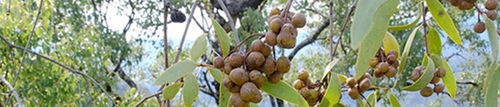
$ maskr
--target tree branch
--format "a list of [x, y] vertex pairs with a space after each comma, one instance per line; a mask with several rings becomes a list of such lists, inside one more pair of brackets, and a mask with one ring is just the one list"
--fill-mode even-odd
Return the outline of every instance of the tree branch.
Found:
[[189, 15], [186, 26], [184, 30], [184, 32], [179, 46], [174, 62], [175, 64], [179, 59], [180, 54], [182, 50], [182, 49], [185, 39], [187, 32], [188, 29], [191, 22], [191, 20], [193, 17], [193, 15], [195, 12], [196, 5], [199, 3], [199, 0], [196, 0], [194, 4], [193, 5], [190, 10], [191, 10], [191, 13]]
[[238, 34], [237, 36], [237, 31], [234, 24], [235, 24], [227, 8], [223, 2], [221, 1], [223, 0], [217, 0], [218, 3], [222, 8], [226, 15], [228, 19], [233, 32], [233, 36], [235, 37], [235, 40], [238, 44], [240, 40]]
[[17, 92], [13, 87], [13, 86], [9, 84], [11, 83], [7, 83], [9, 82], [2, 77], [0, 77], [1, 81], [8, 86], [8, 89], [9, 87], [11, 91], [14, 95], [14, 96], [18, 102], [18, 105], [21, 107], [23, 107], [23, 105], [22, 101], [19, 96]]
[[299, 51], [304, 47], [312, 43], [316, 40], [319, 40], [317, 39], [318, 37], [325, 28], [329, 25], [328, 20], [325, 21], [324, 20], [320, 26], [319, 26], [317, 30], [312, 33], [312, 35], [307, 38], [296, 46], [293, 50], [288, 56], [288, 59], [291, 60], [294, 58], [294, 57], [298, 52]]

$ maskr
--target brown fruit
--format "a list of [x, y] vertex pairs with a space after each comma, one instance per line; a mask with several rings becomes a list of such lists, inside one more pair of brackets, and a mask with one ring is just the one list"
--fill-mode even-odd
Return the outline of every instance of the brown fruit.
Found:
[[300, 92], [298, 93], [302, 95], [300, 96], [304, 96], [302, 97], [306, 98], [310, 96], [309, 88], [305, 87], [303, 87], [297, 92]]
[[280, 31], [280, 33], [283, 32], [287, 32], [294, 38], [296, 38], [298, 33], [296, 28], [291, 24], [289, 23], [285, 23], [282, 27]]
[[274, 72], [276, 68], [276, 64], [273, 58], [271, 57], [267, 57], [264, 63], [260, 69], [260, 70], [266, 74], [266, 75], [270, 75]]
[[426, 87], [421, 90], [420, 91], [421, 96], [426, 97], [428, 97], [432, 95], [433, 93], [433, 89], [430, 87]]
[[277, 72], [281, 73], [285, 73], [289, 72], [290, 68], [290, 61], [287, 57], [283, 56], [280, 56], [277, 60], [276, 64], [277, 68]]
[[462, 0], [466, 2], [472, 3], [472, 4], [476, 2], [478, 0]]
[[385, 74], [379, 71], [374, 71], [374, 74], [376, 78], [379, 78], [385, 75]]
[[290, 33], [284, 32], [280, 32], [278, 36], [277, 37], [277, 42], [279, 47], [289, 49], [294, 48], [296, 43], [296, 38], [291, 35]]
[[249, 80], [249, 76], [247, 72], [244, 69], [240, 68], [235, 68], [237, 69], [233, 69], [230, 74], [229, 76], [230, 76], [231, 81], [239, 86], [243, 85], [243, 84]]
[[388, 70], [389, 71], [385, 73], [385, 76], [389, 78], [394, 77], [396, 75], [397, 71], [394, 67], [390, 66]]
[[397, 62], [397, 56], [395, 55], [389, 55], [387, 58], [387, 62], [390, 64], [392, 64], [396, 62]]
[[468, 10], [473, 8], [473, 4], [468, 2], [461, 2], [461, 4], [457, 7], [461, 10]]
[[303, 70], [302, 70], [298, 72], [298, 79], [303, 80], [301, 81], [306, 81], [309, 77], [309, 75], [307, 71]]
[[262, 48], [260, 52], [266, 57], [268, 57], [271, 53], [272, 50], [271, 49], [269, 46], [265, 45], [263, 49]]
[[280, 81], [282, 77], [282, 73], [276, 72], [271, 75], [267, 77], [269, 82], [274, 84], [280, 82]]
[[229, 76], [227, 76], [223, 79], [222, 83], [226, 89], [228, 89], [230, 92], [235, 93], [239, 93], [240, 89], [240, 87], [235, 84], [231, 81]]
[[387, 53], [388, 57], [390, 55], [395, 55], [397, 59], [398, 54], [397, 50], [393, 49], [392, 49]]
[[437, 68], [436, 68], [435, 72], [435, 76], [439, 77], [440, 78], [444, 77], [446, 74], [446, 69], [442, 68], [443, 67], [439, 67]]
[[297, 81], [294, 81], [293, 85], [295, 89], [299, 90], [300, 89], [305, 86], [305, 83], [304, 82], [300, 80], [295, 80]]
[[415, 83], [419, 78], [420, 78], [423, 73], [425, 69], [425, 67], [423, 66], [419, 66], [417, 67], [416, 67], [412, 73], [411, 78]]
[[230, 104], [234, 106], [235, 107], [249, 107], [249, 103], [242, 100], [239, 94], [240, 93], [232, 93], [230, 99]]
[[261, 40], [257, 39], [253, 41], [252, 40], [251, 46], [251, 50], [254, 51], [260, 52], [266, 45]]
[[296, 13], [292, 18], [291, 22], [293, 26], [295, 26], [297, 28], [301, 28], [305, 26], [306, 22], [306, 18], [304, 14], [300, 13]]
[[280, 32], [280, 30], [283, 25], [283, 21], [278, 17], [278, 18], [271, 19], [273, 20], [271, 21], [269, 27], [271, 31], [276, 33]]
[[376, 66], [379, 62], [378, 58], [375, 57], [369, 60], [371, 61], [369, 63], [372, 68], [375, 68]]
[[448, 0], [448, 3], [449, 1], [451, 5], [455, 6], [459, 6], [461, 4], [462, 0]]
[[383, 72], [381, 73], [386, 73], [387, 72], [390, 65], [386, 62], [383, 62], [379, 63], [376, 67], [376, 71]]
[[371, 85], [370, 80], [366, 79], [362, 80], [359, 84], [361, 84], [359, 86], [360, 92], [363, 92], [369, 89]]
[[222, 71], [227, 74], [231, 74], [230, 73], [232, 69], [231, 65], [229, 63], [225, 63], [223, 68]]
[[347, 79], [346, 82], [347, 85], [352, 88], [356, 85], [356, 82], [354, 78], [352, 77], [351, 77]]
[[348, 94], [352, 99], [356, 99], [359, 98], [359, 93], [357, 88], [349, 88], [348, 90]]
[[[244, 101], [250, 102], [248, 101], [250, 101], [261, 94], [258, 89], [256, 85], [254, 83], [250, 82], [247, 82], [241, 86], [240, 93], [240, 98]], [[254, 102], [256, 103], [260, 102], [260, 99], [258, 102]]]
[[487, 17], [492, 20], [496, 20], [497, 16], [497, 12], [496, 12], [493, 10], [488, 10], [490, 11], [486, 12]]
[[275, 46], [277, 43], [277, 37], [276, 33], [272, 32], [273, 31], [268, 31], [265, 36], [265, 41], [268, 45]]
[[486, 9], [491, 10], [495, 10], [497, 8], [498, 4], [498, 0], [486, 0], [486, 2], [484, 4]]
[[360, 82], [365, 79], [371, 80], [372, 78], [372, 76], [367, 72], [363, 74], [363, 76], [356, 82]]
[[256, 70], [252, 70], [249, 74], [250, 81], [254, 83], [257, 87], [258, 88], [260, 89], [264, 83], [265, 79], [265, 77], [260, 71]]
[[222, 69], [220, 68], [224, 67], [224, 59], [222, 57], [218, 56], [213, 59], [213, 64], [215, 68], [217, 68]]
[[238, 53], [236, 53], [232, 54], [229, 58], [229, 62], [231, 66], [232, 67], [234, 68], [239, 67], [243, 64], [244, 58], [244, 56]]
[[485, 23], [483, 22], [477, 22], [474, 27], [475, 28], [473, 28], [476, 33], [483, 33], [485, 30]]
[[252, 52], [247, 56], [246, 61], [246, 65], [248, 69], [254, 69], [261, 66], [265, 61], [266, 60], [263, 54], [259, 52]]
[[440, 78], [436, 76], [434, 76], [430, 82], [431, 84], [435, 84], [439, 82], [440, 80]]
[[309, 105], [312, 106], [316, 105], [316, 104], [318, 101], [319, 97], [319, 93], [315, 90], [309, 90], [310, 94], [309, 92], [310, 95], [307, 99]]
[[434, 91], [434, 92], [439, 93], [443, 92], [444, 88], [444, 85], [442, 84], [437, 84], [436, 86], [435, 84]]
[[399, 64], [399, 62], [398, 61], [394, 62], [394, 63], [389, 66], [391, 66], [395, 68], [398, 68]]
[[278, 15], [280, 15], [281, 11], [279, 8], [275, 8], [273, 9], [272, 9], [269, 16]]

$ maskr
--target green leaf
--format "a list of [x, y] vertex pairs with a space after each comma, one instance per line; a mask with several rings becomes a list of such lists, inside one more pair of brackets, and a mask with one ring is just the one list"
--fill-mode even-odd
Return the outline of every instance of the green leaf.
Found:
[[282, 81], [279, 82], [275, 84], [270, 83], [267, 79], [266, 79], [263, 86], [261, 87], [261, 91], [262, 90], [270, 95], [275, 97], [303, 107], [307, 107], [308, 105], [307, 101], [297, 92], [294, 88], [287, 84]]
[[255, 103], [249, 103], [249, 106], [252, 107], [259, 107], [259, 105]]
[[191, 56], [191, 58], [194, 62], [195, 61], [202, 56], [205, 52], [207, 48], [207, 42], [206, 35], [208, 34], [204, 33], [203, 35], [198, 37], [195, 41], [192, 47], [190, 52]]
[[230, 48], [230, 42], [231, 42], [229, 37], [226, 32], [222, 27], [215, 19], [211, 18], [212, 22], [213, 25], [218, 38], [220, 42], [221, 50], [222, 48], [223, 57], [227, 56], [229, 54]]
[[359, 107], [365, 107], [363, 100], [360, 98], [357, 99], [357, 100]]
[[427, 85], [432, 79], [434, 75], [434, 71], [435, 67], [434, 62], [428, 56], [428, 61], [425, 72], [424, 73], [415, 83], [409, 86], [402, 88], [402, 90], [413, 91], [417, 91], [426, 87]]
[[494, 68], [494, 66], [490, 66], [488, 74], [486, 79], [486, 83], [484, 84], [486, 88], [485, 91], [485, 107], [494, 107], [498, 105], [498, 91], [500, 76], [500, 65], [499, 65]]
[[390, 92], [389, 93], [389, 100], [392, 106], [393, 107], [401, 107], [401, 106], [397, 98]]
[[456, 80], [454, 76], [454, 73], [450, 67], [447, 61], [442, 57], [438, 55], [431, 55], [432, 58], [434, 62], [436, 67], [442, 67], [446, 69], [446, 74], [442, 79], [451, 98], [454, 99], [456, 94], [456, 86], [457, 88]]
[[376, 93], [378, 92], [376, 92], [369, 94], [369, 95], [366, 100], [368, 101], [364, 103], [365, 107], [376, 107], [377, 97]]
[[172, 84], [164, 88], [163, 92], [164, 98], [169, 99], [170, 99], [174, 98], [177, 93], [181, 87], [182, 85], [182, 83], [174, 83], [176, 84]]
[[223, 74], [222, 73], [219, 69], [215, 68], [208, 68], [209, 72], [212, 76], [217, 82], [222, 83], [223, 78]]
[[429, 30], [427, 37], [428, 39], [428, 43], [429, 51], [432, 55], [433, 54], [441, 55], [442, 51], [442, 47], [441, 40], [439, 34], [437, 30], [433, 28], [430, 28], [430, 32]]
[[[330, 107], [336, 104], [340, 101], [341, 89], [341, 83], [339, 78], [340, 77], [335, 74], [337, 73], [332, 73], [332, 75], [327, 88], [326, 91], [325, 95], [322, 100], [321, 103], [319, 104], [324, 106], [322, 107]], [[321, 104], [322, 103], [328, 103], [328, 105], [324, 104]]]
[[404, 69], [406, 64], [407, 58], [410, 52], [413, 41], [417, 31], [423, 26], [421, 24], [420, 26], [416, 28], [411, 32], [410, 36], [409, 36], [404, 48], [403, 53], [401, 54], [402, 56], [400, 60], [401, 60], [400, 66], [397, 68], [399, 68], [398, 73], [404, 72], [403, 71]]
[[197, 66], [197, 65], [194, 61], [190, 60], [185, 60], [175, 64], [169, 68], [165, 71], [161, 72], [159, 77], [157, 79], [153, 84], [154, 85], [160, 85], [175, 81], [189, 74], [194, 71], [194, 70]]
[[398, 53], [397, 58], [399, 58], [399, 54], [401, 53], [400, 51], [400, 47], [398, 42], [395, 38], [390, 32], [386, 32], [386, 33], [383, 40], [383, 47], [385, 50], [385, 54], [386, 54], [391, 50], [393, 49], [397, 51]]
[[220, 85], [219, 88], [220, 93], [219, 94], [220, 98], [219, 99], [219, 107], [230, 107], [230, 106], [229, 102], [231, 93], [222, 85]]
[[188, 74], [184, 79], [184, 85], [182, 93], [183, 95], [184, 106], [189, 107], [191, 107], [193, 102], [198, 95], [199, 87], [199, 85], [195, 76], [191, 74]]
[[493, 61], [491, 62], [496, 63], [498, 55], [499, 49], [499, 40], [498, 35], [496, 31], [497, 31], [494, 23], [487, 17], [483, 14], [483, 16], [486, 21], [485, 20], [486, 24], [486, 27], [488, 32], [489, 40], [491, 47], [492, 54], [493, 60]]
[[440, 0], [426, 0], [426, 1], [428, 8], [432, 15], [432, 18], [434, 18], [439, 27], [444, 30], [447, 34], [456, 44], [460, 45], [462, 44], [460, 36], [457, 29], [456, 29], [455, 25], [450, 17], [442, 5], [439, 1]]
[[337, 74], [339, 78], [342, 83], [346, 82], [347, 77], [341, 74]]
[[331, 72], [332, 68], [338, 63], [339, 59], [335, 58], [327, 65], [323, 74], [322, 80], [324, 80], [327, 76], [328, 73]]
[[[361, 44], [359, 48], [358, 56], [356, 62], [356, 70], [355, 79], [358, 80], [364, 73], [368, 71], [369, 63], [370, 59], [375, 56], [376, 52], [379, 48], [383, 39], [384, 34], [386, 33], [389, 22], [390, 17], [399, 3], [399, 0], [385, 0], [385, 2], [379, 2], [380, 0], [360, 0], [358, 5], [356, 9], [353, 25], [351, 29], [352, 33], [351, 37], [352, 43], [353, 48], [358, 48], [358, 44]], [[357, 28], [361, 26], [371, 26], [369, 29]], [[374, 8], [368, 8], [372, 5], [378, 6]], [[373, 12], [370, 10], [374, 10], [378, 10], [373, 13], [365, 13], [368, 12]], [[364, 19], [361, 17], [371, 17], [368, 19]], [[380, 7], [376, 4], [382, 3]], [[357, 33], [359, 32], [367, 32], [365, 33]], [[365, 4], [369, 2], [371, 4]], [[373, 14], [373, 16], [369, 14]], [[363, 41], [360, 43], [358, 42]], [[370, 19], [373, 18], [373, 20]]]
[[419, 22], [420, 19], [422, 14], [418, 14], [417, 18], [416, 16], [417, 19], [406, 25], [396, 26], [389, 26], [388, 29], [391, 30], [404, 30], [415, 26], [417, 22]]

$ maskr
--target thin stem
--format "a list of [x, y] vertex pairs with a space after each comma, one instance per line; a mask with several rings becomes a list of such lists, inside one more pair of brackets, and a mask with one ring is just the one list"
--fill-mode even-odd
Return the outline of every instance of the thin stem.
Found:
[[10, 15], [10, 10], [11, 4], [11, 0], [9, 0], [8, 4], [7, 15]]
[[[333, 61], [333, 56], [335, 52], [333, 50], [333, 25], [332, 27], [333, 23], [333, 0], [330, 0], [329, 5], [329, 30], [330, 34], [329, 32], [330, 44], [329, 42], [330, 48], [330, 56], [329, 54], [330, 61]], [[341, 35], [339, 35], [339, 40], [341, 37]], [[347, 22], [344, 22], [344, 26], [346, 23]], [[347, 18], [346, 19], [347, 21]], [[336, 50], [336, 47], [335, 48]]]
[[266, 35], [262, 34], [252, 34], [252, 35], [247, 37], [242, 41], [234, 48], [233, 48], [225, 58], [226, 58], [233, 53], [234, 53], [235, 50], [239, 49], [239, 46], [240, 48], [242, 44], [246, 42], [249, 38], [257, 36], [260, 36], [260, 38], [264, 37]]
[[236, 40], [234, 40], [238, 43], [240, 39], [239, 38], [238, 33], [237, 35], [237, 31], [234, 24], [235, 24], [227, 8], [223, 2], [222, 0], [217, 0], [218, 4], [221, 6], [227, 17], [230, 23], [231, 29], [232, 27], [233, 35], [234, 36]]
[[423, 23], [424, 34], [425, 40], [426, 52], [427, 56], [430, 56], [430, 54], [428, 46], [427, 30], [426, 17], [426, 6], [425, 8], [424, 3], [421, 4], [423, 8], [422, 9]]
[[[165, 0], [164, 3], [164, 25], [163, 23], [164, 29], [164, 46], [165, 62], [165, 69], [167, 69], [169, 67], [168, 62], [168, 44], [167, 27], [168, 13], [170, 5], [170, 2], [167, 0]], [[166, 99], [164, 99], [163, 107], [165, 107], [165, 102], [169, 102], [167, 104], [167, 107], [170, 107], [170, 101]]]
[[[330, 60], [333, 60], [334, 55], [336, 54], [337, 48], [339, 45], [342, 39], [342, 36], [345, 30], [346, 26], [346, 25], [348, 22], [353, 12], [356, 7], [356, 5], [358, 1], [359, 0], [355, 0], [353, 4], [350, 8], [349, 12], [345, 20], [344, 19], [344, 23], [342, 29], [341, 29], [339, 37], [335, 46], [334, 50], [331, 50], [331, 54], [332, 53], [330, 57]], [[332, 40], [333, 38], [333, 27], [332, 29], [333, 21], [333, 14], [334, 13], [330, 12], [331, 13], [330, 20], [330, 44], [332, 48], [333, 46], [332, 47], [333, 42]], [[332, 7], [333, 6], [333, 2], [331, 2]], [[332, 11], [334, 10], [329, 10]]]
[[369, 107], [373, 107], [372, 106], [369, 102], [368, 100], [367, 102], [367, 98], [363, 95], [360, 93], [360, 97], [361, 95], [362, 97], [369, 106]]
[[199, 0], [196, 0], [194, 4], [192, 6], [190, 10], [191, 10], [191, 13], [189, 15], [186, 26], [184, 30], [184, 31], [179, 47], [177, 50], [178, 50], [174, 61], [174, 65], [177, 61], [178, 62], [181, 51], [182, 53], [182, 48], [186, 37], [187, 31], [191, 22], [191, 20], [193, 17], [193, 15], [195, 12], [196, 5], [199, 3]]
[[160, 95], [163, 91], [162, 90], [158, 91], [158, 92], [151, 95], [147, 96], [141, 100], [137, 103], [135, 103], [137, 104], [133, 106], [136, 107], [137, 107], [143, 103], [147, 100], [153, 97]]
[[[289, 0], [287, 4], [283, 13], [283, 18], [286, 19], [286, 18], [288, 15], [289, 10], [291, 7], [293, 0]], [[282, 20], [285, 21], [286, 21], [286, 20]]]
[[11, 86], [9, 82], [8, 84], [8, 81], [4, 79], [4, 78], [0, 76], [1, 81], [8, 86], [8, 87], [13, 93], [15, 97], [18, 102], [18, 105], [21, 107], [23, 107], [23, 105], [22, 101], [19, 96], [17, 92], [13, 87], [12, 84]]

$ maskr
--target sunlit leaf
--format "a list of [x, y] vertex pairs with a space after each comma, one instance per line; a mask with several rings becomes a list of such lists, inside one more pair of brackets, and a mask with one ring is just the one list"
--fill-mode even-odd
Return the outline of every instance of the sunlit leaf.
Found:
[[402, 56], [400, 60], [401, 60], [400, 62], [400, 66], [397, 68], [399, 68], [398, 73], [401, 73], [404, 69], [406, 65], [407, 58], [410, 52], [413, 41], [417, 31], [423, 26], [420, 26], [418, 27], [413, 30], [408, 38], [407, 42], [406, 43], [402, 54], [400, 55]]
[[365, 107], [376, 107], [377, 98], [377, 94], [376, 93], [378, 92], [374, 92], [370, 94], [369, 94], [366, 100], [367, 102], [364, 103]]
[[184, 79], [184, 84], [182, 93], [183, 95], [184, 106], [189, 107], [191, 107], [195, 99], [198, 95], [199, 89], [199, 85], [195, 76], [191, 74], [188, 74]]
[[426, 69], [423, 75], [413, 84], [409, 86], [400, 89], [403, 89], [401, 90], [413, 91], [417, 91], [426, 87], [427, 85], [432, 79], [434, 75], [434, 71], [435, 67], [434, 63], [430, 57], [426, 57], [428, 58]]
[[390, 92], [389, 93], [389, 100], [391, 104], [392, 107], [401, 107], [401, 106], [397, 98]]
[[485, 90], [485, 107], [493, 107], [498, 106], [498, 90], [500, 78], [500, 65], [496, 66], [496, 68], [493, 66], [489, 67], [489, 69], [488, 74], [486, 79], [486, 83], [484, 84], [486, 89]]
[[220, 83], [222, 83], [223, 75], [221, 71], [219, 69], [215, 68], [208, 68], [209, 73], [210, 73], [215, 80]]
[[344, 83], [345, 82], [346, 82], [347, 77], [341, 74], [337, 74], [340, 80], [340, 82]]
[[297, 92], [294, 88], [287, 84], [282, 81], [279, 82], [275, 84], [270, 83], [267, 79], [266, 79], [263, 86], [261, 87], [261, 91], [262, 90], [270, 95], [288, 102], [291, 103], [298, 105], [298, 106], [307, 107], [308, 105], [307, 101]]
[[323, 80], [327, 77], [327, 75], [330, 71], [331, 73], [332, 68], [336, 65], [339, 60], [339, 59], [336, 58], [332, 60], [326, 67], [324, 72], [323, 73], [322, 81]]
[[389, 32], [386, 32], [386, 33], [383, 40], [383, 47], [385, 51], [385, 55], [386, 54], [391, 50], [393, 49], [397, 51], [398, 52], [397, 57], [398, 59], [399, 57], [400, 52], [401, 54], [400, 49], [400, 47], [398, 42], [394, 36]]
[[391, 30], [405, 30], [415, 26], [420, 19], [421, 19], [421, 15], [423, 14], [418, 14], [418, 15], [415, 20], [410, 23], [406, 25], [396, 26], [389, 26], [388, 29]]
[[[336, 104], [340, 101], [341, 89], [341, 83], [339, 77], [335, 74], [337, 73], [332, 73], [332, 75], [327, 87], [325, 95], [322, 100], [320, 104], [320, 106], [321, 105], [325, 107], [330, 107]], [[328, 103], [328, 105], [326, 104], [321, 104], [322, 103]]]
[[169, 99], [170, 99], [174, 98], [177, 93], [181, 87], [182, 85], [182, 83], [174, 83], [176, 84], [172, 84], [170, 85], [165, 87], [163, 91], [164, 98]]
[[441, 40], [439, 34], [437, 30], [433, 28], [430, 28], [430, 31], [429, 31], [427, 36], [428, 40], [427, 44], [428, 42], [429, 51], [432, 55], [433, 54], [441, 55], [442, 51], [442, 45]]
[[220, 45], [222, 50], [221, 50], [223, 54], [224, 58], [229, 53], [230, 49], [230, 41], [231, 41], [225, 30], [223, 28], [215, 19], [211, 18], [212, 22], [213, 25], [218, 38], [220, 42]]
[[454, 74], [447, 61], [442, 57], [438, 55], [433, 54], [431, 57], [432, 58], [434, 62], [436, 67], [442, 67], [446, 69], [446, 74], [442, 79], [451, 98], [454, 99], [456, 94], [456, 80], [454, 76]]
[[446, 33], [456, 44], [461, 45], [462, 43], [460, 36], [457, 29], [456, 28], [454, 23], [442, 5], [439, 1], [440, 0], [426, 0], [427, 5], [429, 10], [432, 15], [432, 17], [443, 31], [446, 32]]
[[198, 37], [195, 41], [192, 47], [190, 52], [191, 56], [191, 59], [195, 61], [199, 58], [204, 54], [206, 50], [208, 45], [207, 44], [206, 34], [207, 35], [206, 33], [204, 34], [203, 35]]
[[498, 35], [496, 31], [497, 31], [497, 28], [496, 28], [494, 23], [487, 17], [483, 14], [484, 19], [485, 19], [487, 31], [488, 33], [490, 46], [491, 48], [493, 60], [493, 61], [491, 62], [496, 63], [498, 55], [499, 49], [499, 40]]
[[165, 71], [161, 72], [157, 79], [153, 84], [154, 85], [161, 85], [167, 83], [172, 82], [181, 78], [188, 74], [189, 74], [194, 71], [194, 70], [197, 66], [197, 65], [194, 61], [188, 60], [184, 60], [182, 61], [177, 63], [172, 66]]

